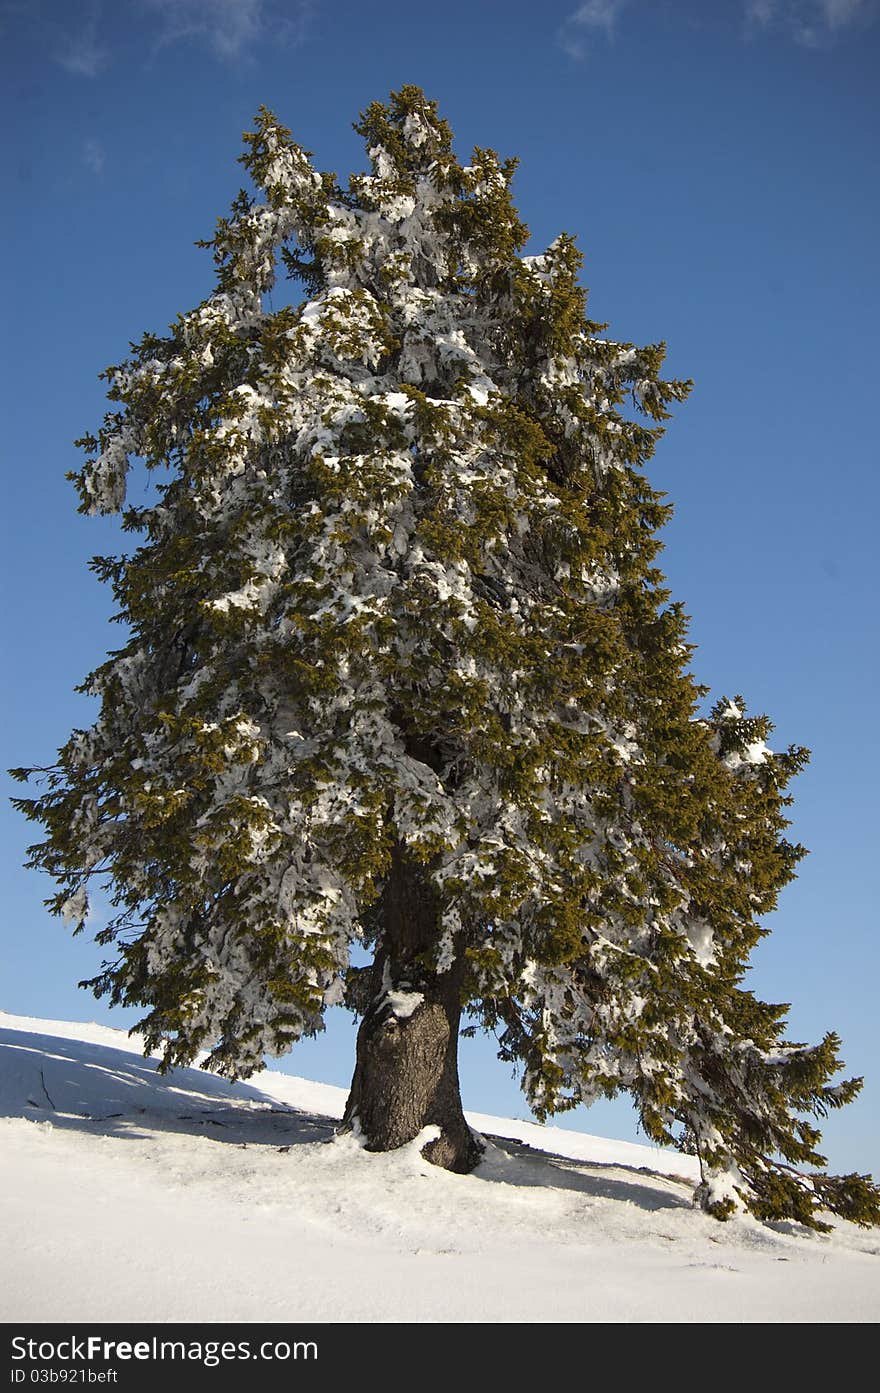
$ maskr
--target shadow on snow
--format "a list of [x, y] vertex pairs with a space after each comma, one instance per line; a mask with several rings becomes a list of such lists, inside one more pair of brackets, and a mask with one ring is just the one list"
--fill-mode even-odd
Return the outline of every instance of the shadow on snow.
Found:
[[[254, 1085], [230, 1082], [199, 1068], [177, 1068], [160, 1075], [156, 1060], [107, 1046], [43, 1034], [0, 1028], [0, 1115], [49, 1122], [55, 1127], [134, 1142], [155, 1131], [204, 1136], [231, 1144], [284, 1147], [332, 1140], [337, 1124], [334, 1119], [280, 1104]], [[519, 1186], [574, 1190], [590, 1196], [626, 1201], [648, 1211], [691, 1207], [691, 1184], [619, 1163], [583, 1162], [539, 1150], [513, 1139], [489, 1135], [490, 1148], [475, 1174], [482, 1181]]]

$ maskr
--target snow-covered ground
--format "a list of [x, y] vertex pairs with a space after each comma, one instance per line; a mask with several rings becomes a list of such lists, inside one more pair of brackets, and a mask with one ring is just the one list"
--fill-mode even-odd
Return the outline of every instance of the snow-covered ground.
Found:
[[161, 1078], [126, 1033], [101, 1026], [39, 1020], [0, 1013], [0, 1223], [4, 1237], [0, 1267], [0, 1319], [7, 1321], [608, 1321], [872, 1321], [880, 1318], [880, 1233], [840, 1223], [826, 1236], [740, 1218], [722, 1226], [691, 1208], [694, 1165], [689, 1157], [549, 1127], [470, 1114], [472, 1125], [491, 1138], [483, 1164], [467, 1178], [443, 1173], [421, 1159], [418, 1143], [388, 1156], [368, 1154], [352, 1138], [333, 1138], [345, 1091], [267, 1070], [246, 1084], [232, 1085], [194, 1068]]

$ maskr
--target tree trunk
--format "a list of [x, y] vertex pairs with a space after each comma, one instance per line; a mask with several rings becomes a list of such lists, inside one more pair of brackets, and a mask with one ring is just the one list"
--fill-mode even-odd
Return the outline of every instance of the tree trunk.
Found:
[[342, 1127], [361, 1131], [369, 1151], [389, 1151], [410, 1142], [427, 1124], [439, 1126], [441, 1135], [424, 1146], [423, 1155], [434, 1164], [463, 1174], [473, 1169], [483, 1151], [465, 1122], [460, 1096], [457, 1054], [465, 962], [460, 955], [446, 973], [438, 973], [422, 959], [436, 946], [440, 912], [437, 894], [421, 867], [395, 846], [391, 869], [382, 900], [383, 933], [371, 972], [370, 999], [358, 1033], [356, 1064]]

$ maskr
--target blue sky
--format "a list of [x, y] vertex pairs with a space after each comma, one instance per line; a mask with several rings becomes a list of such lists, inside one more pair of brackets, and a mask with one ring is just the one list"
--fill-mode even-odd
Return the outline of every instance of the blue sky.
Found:
[[[792, 835], [811, 849], [757, 953], [750, 984], [767, 999], [792, 1001], [791, 1038], [808, 1040], [836, 1027], [850, 1071], [868, 1076], [863, 1097], [825, 1125], [831, 1167], [880, 1171], [880, 1053], [875, 1025], [879, 960], [876, 904], [877, 702], [877, 382], [880, 3], [876, 0], [620, 0], [367, 5], [339, 0], [0, 0], [3, 117], [4, 445], [2, 766], [49, 763], [73, 726], [90, 723], [89, 701], [71, 690], [122, 638], [86, 559], [121, 546], [113, 521], [79, 518], [65, 472], [80, 462], [71, 441], [99, 423], [105, 406], [97, 374], [147, 329], [158, 331], [211, 290], [211, 257], [192, 244], [210, 234], [242, 182], [241, 137], [260, 103], [271, 107], [321, 166], [344, 175], [363, 166], [363, 150], [350, 125], [369, 102], [408, 82], [423, 86], [451, 123], [460, 155], [478, 143], [521, 158], [514, 191], [537, 251], [565, 229], [585, 251], [591, 313], [621, 340], [668, 343], [669, 373], [695, 378], [695, 391], [672, 420], [649, 473], [676, 506], [662, 559], [673, 591], [691, 613], [695, 673], [716, 695], [739, 693], [776, 722], [776, 744], [807, 744], [814, 760], [796, 784]], [[34, 831], [4, 803], [0, 815], [5, 894], [2, 1007], [17, 1013], [129, 1025], [135, 1014], [109, 1009], [75, 986], [96, 969], [101, 950], [67, 933], [41, 906], [51, 883], [20, 866]], [[464, 1101], [481, 1110], [526, 1115], [519, 1089], [484, 1041], [463, 1046]], [[354, 1059], [347, 1016], [285, 1062], [293, 1071], [345, 1085]], [[564, 1125], [634, 1137], [630, 1105], [618, 1102], [564, 1117]]]

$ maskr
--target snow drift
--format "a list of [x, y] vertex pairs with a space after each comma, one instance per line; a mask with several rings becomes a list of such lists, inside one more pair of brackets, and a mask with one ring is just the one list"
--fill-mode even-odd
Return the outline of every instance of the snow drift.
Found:
[[346, 1092], [269, 1070], [235, 1086], [195, 1068], [162, 1075], [124, 1032], [92, 1024], [43, 1021], [0, 1013], [0, 1220], [7, 1238], [0, 1270], [0, 1320], [432, 1322], [613, 1321], [871, 1321], [880, 1317], [880, 1238], [838, 1220], [828, 1236], [742, 1217], [720, 1225], [691, 1206], [696, 1165], [686, 1156], [523, 1122], [469, 1114], [470, 1124], [490, 1139], [484, 1162], [472, 1176], [451, 1175], [422, 1160], [418, 1142], [391, 1154], [368, 1154], [350, 1137], [333, 1136]]

